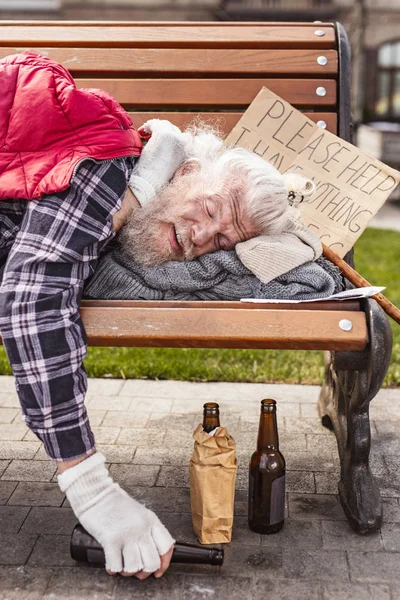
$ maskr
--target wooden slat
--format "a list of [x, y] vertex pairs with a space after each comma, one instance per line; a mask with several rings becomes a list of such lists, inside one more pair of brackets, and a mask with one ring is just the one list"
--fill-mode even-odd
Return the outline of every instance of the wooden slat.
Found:
[[[351, 311], [273, 310], [241, 309], [233, 310], [217, 308], [190, 308], [182, 310], [170, 308], [89, 308], [80, 309], [90, 344], [101, 346], [184, 347], [224, 348], [248, 348], [338, 350], [359, 350], [365, 347], [368, 340], [365, 313]], [[346, 333], [339, 328], [340, 319], [349, 319], [353, 324], [352, 330]]]
[[[95, 87], [105, 90], [111, 94], [121, 103], [141, 106], [158, 107], [165, 105], [174, 106], [183, 106], [187, 105], [198, 106], [245, 106], [251, 103], [262, 87], [266, 86], [273, 92], [295, 106], [336, 106], [336, 80], [300, 79], [220, 79], [216, 80], [204, 79], [193, 80], [177, 79], [77, 79], [76, 83], [79, 88]], [[321, 86], [326, 88], [326, 96], [317, 96], [316, 89]]]
[[[282, 27], [282, 21], [270, 21], [266, 22], [254, 21], [238, 22], [200, 21], [110, 21], [72, 20], [55, 20], [35, 21], [35, 26], [46, 27], [52, 26], [77, 27], [85, 26], [86, 27], [97, 27], [100, 25], [104, 26], [123, 27], [137, 25], [144, 27], [166, 27], [170, 26], [177, 27], [196, 27], [200, 26], [215, 27], [227, 26], [232, 27], [274, 27]], [[19, 20], [8, 20], [0, 21], [1, 26], [19, 26], [23, 25], [32, 26], [32, 20]], [[285, 24], [294, 27], [310, 27], [310, 22], [285, 21]], [[317, 29], [333, 28], [334, 24], [330, 22], [321, 22], [314, 25]]]
[[[321, 66], [316, 62], [321, 53], [317, 50], [266, 50], [172, 49], [146, 48], [148, 49], [58, 48], [40, 47], [40, 52], [69, 69], [74, 76], [87, 72], [145, 74], [178, 74], [208, 75], [213, 74], [250, 74], [279, 75], [284, 74], [320, 76], [326, 77], [337, 74], [338, 68], [337, 51], [328, 49], [324, 54], [328, 61], [327, 65]], [[0, 58], [23, 51], [20, 47], [0, 47]], [[23, 50], [38, 52], [38, 47], [26, 46]]]
[[[322, 27], [311, 24], [301, 27], [285, 24], [268, 27], [259, 24], [242, 28], [228, 24], [210, 27], [206, 24], [201, 24], [195, 27], [168, 24], [144, 27], [138, 23], [113, 26], [107, 24], [79, 25], [68, 27], [63, 22], [58, 25], [49, 25], [44, 27], [39, 24], [1, 26], [0, 31], [0, 46], [22, 45], [28, 40], [31, 46], [39, 46], [124, 47], [219, 48], [301, 48], [319, 48], [327, 49], [336, 47], [335, 31], [332, 26]], [[323, 29], [325, 34], [322, 38], [315, 35], [316, 29]]]
[[257, 309], [268, 311], [273, 310], [287, 309], [294, 310], [347, 311], [360, 311], [360, 300], [355, 300], [339, 302], [335, 301], [318, 301], [307, 303], [302, 303], [285, 304], [284, 307], [278, 303], [251, 303], [232, 301], [160, 301], [138, 300], [82, 300], [81, 307], [103, 308], [107, 307], [122, 308], [173, 308], [177, 309], [198, 308], [221, 308], [233, 310], [242, 309], [252, 310]]
[[[206, 122], [216, 125], [224, 135], [228, 135], [233, 128], [242, 116], [243, 112], [129, 112], [130, 115], [136, 128], [140, 127], [144, 123], [150, 119], [165, 119], [169, 120], [174, 124], [181, 128], [185, 128], [195, 120], [199, 119]], [[311, 113], [305, 112], [304, 114], [314, 121], [324, 120], [327, 125], [327, 130], [337, 135], [337, 117], [336, 113]]]

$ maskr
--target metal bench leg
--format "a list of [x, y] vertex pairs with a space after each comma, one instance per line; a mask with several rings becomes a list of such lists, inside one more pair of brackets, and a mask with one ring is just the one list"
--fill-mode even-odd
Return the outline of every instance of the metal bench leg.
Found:
[[337, 441], [341, 467], [341, 474], [338, 486], [342, 506], [351, 526], [359, 533], [365, 533], [379, 529], [382, 522], [382, 507], [379, 489], [369, 467], [369, 458], [371, 438], [369, 416], [369, 404], [379, 390], [388, 369], [392, 346], [392, 336], [390, 326], [383, 311], [374, 300], [365, 300], [365, 306], [370, 342], [366, 350], [359, 352], [349, 352], [343, 351], [326, 353], [325, 380], [319, 399], [319, 412], [324, 425], [334, 430]]

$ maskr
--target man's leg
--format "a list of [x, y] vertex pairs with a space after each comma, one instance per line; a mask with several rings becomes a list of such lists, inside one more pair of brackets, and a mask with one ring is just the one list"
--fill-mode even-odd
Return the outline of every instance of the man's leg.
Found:
[[69, 461], [88, 454], [94, 448], [94, 440], [84, 405], [84, 400], [87, 387], [87, 378], [82, 362], [87, 350], [86, 334], [79, 313], [79, 307], [84, 282], [94, 271], [100, 251], [113, 236], [113, 214], [120, 209], [132, 166], [129, 158], [97, 163], [86, 161], [80, 165], [71, 182], [71, 186], [64, 192], [28, 202], [17, 234], [9, 252], [0, 289], [0, 330], [8, 357], [15, 376], [16, 385], [26, 423], [42, 441], [49, 456], [58, 461]]

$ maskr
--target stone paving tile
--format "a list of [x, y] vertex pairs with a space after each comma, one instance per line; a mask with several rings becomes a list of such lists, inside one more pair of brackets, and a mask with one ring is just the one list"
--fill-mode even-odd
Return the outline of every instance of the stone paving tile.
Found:
[[248, 525], [248, 519], [246, 514], [246, 517], [235, 516], [232, 531], [232, 537], [231, 546], [237, 546], [241, 547], [245, 545], [248, 546], [261, 546], [261, 535], [251, 530]]
[[[27, 564], [30, 566], [51, 567], [76, 566], [77, 564], [70, 556], [70, 535], [40, 535], [37, 540]], [[38, 536], [29, 536], [33, 538]]]
[[140, 428], [145, 427], [149, 419], [149, 413], [138, 413], [134, 411], [109, 411], [107, 412], [102, 424], [105, 427], [123, 427]]
[[192, 450], [194, 442], [193, 439], [193, 430], [184, 430], [178, 431], [169, 429], [165, 432], [165, 436], [163, 442], [163, 446], [169, 449], [177, 447], [182, 448], [187, 448]]
[[1, 534], [6, 533], [18, 533], [26, 518], [30, 510], [29, 507], [1, 506], [0, 507], [0, 530]]
[[[61, 491], [57, 483], [43, 483], [37, 482], [33, 483], [25, 482], [20, 482], [11, 496], [8, 501], [8, 505], [29, 506], [61, 506], [64, 499], [64, 495]], [[0, 486], [2, 484], [10, 483], [12, 482], [0, 482]]]
[[24, 441], [29, 442], [40, 442], [40, 440], [38, 438], [30, 429], [26, 428], [26, 433], [24, 437]]
[[33, 458], [40, 447], [40, 442], [38, 441], [33, 442], [23, 441], [16, 441], [12, 442], [6, 441], [2, 441], [0, 444], [0, 459], [23, 459], [28, 460]]
[[283, 528], [278, 534], [262, 535], [262, 545], [271, 549], [296, 548], [302, 548], [315, 550], [322, 547], [322, 543], [321, 526], [320, 522], [294, 520], [286, 519]]
[[119, 379], [97, 378], [88, 378], [88, 384], [87, 395], [94, 396], [98, 394], [102, 396], [106, 395], [107, 396], [120, 395], [121, 391], [124, 386], [124, 380]]
[[34, 457], [34, 460], [43, 461], [50, 461], [52, 460], [46, 453], [43, 445], [41, 444], [37, 452]]
[[273, 574], [273, 577], [278, 579], [284, 577], [283, 566], [283, 556], [281, 550], [275, 550], [260, 546], [238, 546], [230, 545], [225, 548], [225, 558], [223, 568], [224, 575], [229, 577], [235, 576], [239, 573], [243, 573], [247, 576], [253, 578], [266, 579]]
[[135, 449], [129, 446], [109, 445], [97, 444], [97, 451], [102, 452], [106, 458], [106, 462], [111, 463], [131, 463], [135, 454]]
[[292, 549], [285, 549], [283, 552], [283, 568], [285, 576], [290, 578], [326, 581], [332, 581], [332, 580], [345, 582], [349, 581], [349, 571], [345, 552], [341, 551], [328, 551], [320, 550], [316, 551], [304, 550], [300, 553], [296, 547]]
[[[15, 408], [19, 409], [20, 407], [20, 402], [17, 394], [14, 390], [14, 392], [0, 394], [0, 406], [2, 407]], [[0, 385], [1, 387], [1, 383], [0, 381]]]
[[116, 443], [116, 441], [120, 433], [121, 429], [118, 427], [107, 427], [104, 426], [100, 427], [91, 427], [97, 444], [112, 444]]
[[[160, 429], [144, 428], [136, 429], [130, 428], [126, 428], [121, 430], [116, 442], [119, 445], [130, 445], [142, 448], [149, 448], [158, 447], [162, 445], [165, 446], [164, 441], [166, 432], [160, 431]], [[191, 443], [193, 447], [193, 442], [191, 439]]]
[[0, 441], [21, 441], [24, 437], [26, 435], [27, 427], [24, 423], [0, 423]]
[[[254, 600], [258, 600], [261, 596], [256, 595], [250, 578], [242, 577], [228, 577], [208, 575], [206, 578], [199, 576], [192, 576], [188, 574], [185, 577], [182, 592], [181, 600], [198, 600], [211, 599], [220, 600], [218, 599], [241, 600], [251, 597]], [[265, 597], [265, 588], [264, 590], [264, 599]]]
[[3, 473], [4, 473], [6, 469], [9, 465], [10, 464], [10, 460], [0, 460], [0, 478]]
[[[45, 507], [33, 507], [24, 522], [21, 529], [22, 532], [36, 534], [49, 534], [70, 535], [78, 521], [72, 510], [67, 508]], [[8, 508], [12, 507], [4, 507]]]
[[286, 466], [289, 470], [294, 471], [325, 472], [333, 472], [339, 474], [339, 460], [337, 453], [325, 454], [325, 452], [322, 456], [309, 452], [294, 452], [290, 451], [285, 453]]
[[0, 600], [41, 600], [53, 574], [52, 569], [40, 568], [35, 568], [16, 566], [0, 566]]
[[0, 565], [24, 565], [28, 559], [31, 553], [37, 538], [37, 535], [22, 533], [2, 533], [1, 537], [0, 552]]
[[192, 520], [190, 512], [181, 514], [174, 512], [168, 512], [158, 511], [157, 514], [160, 519], [170, 532], [173, 537], [179, 542], [194, 544], [198, 544], [199, 542], [193, 531], [192, 524]]
[[110, 469], [110, 473], [117, 482], [128, 491], [136, 486], [154, 486], [160, 469], [159, 465], [135, 465], [113, 464]]
[[322, 584], [319, 582], [310, 581], [304, 582], [296, 580], [275, 580], [272, 572], [270, 575], [271, 579], [257, 581], [250, 589], [252, 594], [241, 598], [251, 598], [255, 600], [265, 600], [269, 598], [276, 600], [321, 600]]
[[304, 433], [316, 435], [331, 435], [331, 432], [327, 428], [323, 427], [319, 418], [300, 418], [300, 414], [298, 419], [293, 419], [291, 415], [289, 418], [285, 415], [284, 420], [285, 428], [286, 432], [300, 433]]
[[309, 403], [300, 403], [300, 416], [303, 418], [316, 418], [320, 419], [318, 411], [318, 407], [317, 402], [311, 404]]
[[[307, 451], [307, 444], [306, 435], [302, 434], [292, 433], [284, 433], [279, 436], [279, 446], [281, 451], [284, 455], [288, 452]], [[253, 451], [255, 450], [256, 444], [256, 437], [253, 440]]]
[[240, 490], [236, 489], [235, 493], [234, 508], [234, 512], [235, 516], [247, 516], [248, 512], [248, 493], [247, 489], [245, 490]]
[[332, 583], [323, 583], [322, 600], [391, 600], [391, 596], [389, 586], [385, 585], [368, 585]]
[[17, 486], [17, 482], [0, 481], [0, 505], [2, 505], [6, 504], [11, 495]]
[[124, 487], [133, 495], [133, 497], [137, 500], [145, 504], [150, 509], [157, 513], [166, 512], [174, 513], [175, 512], [179, 514], [186, 513], [191, 514], [190, 501], [190, 493], [188, 488], [176, 488], [154, 487], [134, 486], [130, 491], [125, 483]]
[[307, 434], [307, 450], [318, 455], [328, 454], [330, 457], [334, 451], [337, 455], [337, 444], [336, 439], [332, 433], [329, 436], [325, 435]]
[[47, 586], [46, 592], [48, 596], [58, 598], [60, 593], [65, 593], [69, 598], [78, 596], [81, 597], [81, 593], [89, 592], [93, 594], [93, 600], [97, 597], [98, 594], [104, 593], [112, 596], [116, 585], [116, 577], [110, 577], [103, 568], [94, 568], [85, 564], [83, 564], [78, 567], [57, 569], [54, 572]]
[[90, 423], [91, 427], [97, 427], [101, 425], [104, 419], [106, 414], [106, 410], [87, 410]]
[[18, 414], [19, 412], [17, 408], [9, 408], [1, 407], [0, 410], [0, 423], [11, 423], [15, 418]]
[[159, 476], [156, 483], [157, 486], [168, 487], [189, 487], [189, 470], [188, 466], [184, 467], [176, 466], [162, 466], [160, 470]]
[[400, 579], [400, 553], [392, 552], [348, 552], [349, 563], [352, 581], [357, 582], [362, 584], [380, 582], [387, 584], [390, 582], [398, 583]]
[[383, 512], [383, 523], [400, 523], [400, 507], [399, 502], [397, 498], [382, 498]]
[[[129, 410], [134, 411], [138, 413], [152, 413], [163, 414], [168, 413], [179, 414], [181, 411], [177, 409], [171, 411], [173, 403], [173, 399], [157, 398], [136, 398], [130, 401]], [[122, 401], [125, 398], [121, 398]]]
[[381, 533], [384, 549], [388, 551], [400, 552], [400, 524], [390, 523], [386, 523], [384, 518], [384, 522], [381, 529]]
[[136, 464], [170, 465], [183, 466], [188, 466], [192, 453], [192, 449], [170, 448], [160, 447], [162, 448], [138, 448], [135, 454], [133, 462]]
[[370, 551], [378, 551], [383, 549], [382, 539], [379, 532], [372, 532], [367, 535], [361, 535], [354, 532], [346, 521], [322, 521], [322, 528], [323, 548], [326, 550], [339, 550]]
[[1, 388], [3, 394], [5, 394], [11, 392], [15, 392], [15, 385], [14, 378], [9, 376], [0, 376], [0, 390]]
[[1, 480], [22, 481], [50, 482], [56, 471], [56, 465], [52, 462], [35, 462], [20, 460], [13, 460], [5, 471]]
[[147, 425], [150, 428], [160, 428], [164, 430], [169, 429], [180, 432], [185, 430], [191, 435], [198, 422], [198, 416], [191, 414], [179, 414], [175, 415], [163, 413], [157, 413], [155, 412], [150, 415]]
[[132, 403], [132, 399], [128, 398], [117, 396], [95, 395], [87, 394], [85, 401], [85, 405], [89, 410], [93, 409], [97, 410], [114, 411], [128, 411]]
[[331, 495], [315, 495], [311, 494], [307, 495], [289, 494], [289, 517], [294, 519], [309, 520], [345, 520], [346, 518], [337, 496]]
[[182, 600], [184, 591], [183, 588], [183, 575], [176, 572], [177, 565], [173, 565], [159, 580], [151, 577], [144, 581], [138, 581], [137, 579], [128, 577], [119, 577], [116, 582], [115, 597], [119, 600], [143, 600], [147, 599], [156, 600]]
[[290, 471], [286, 470], [286, 489], [288, 492], [292, 492], [314, 494], [316, 490], [315, 483], [314, 474], [304, 471]]
[[338, 494], [338, 489], [339, 473], [315, 473], [316, 490], [318, 494]]

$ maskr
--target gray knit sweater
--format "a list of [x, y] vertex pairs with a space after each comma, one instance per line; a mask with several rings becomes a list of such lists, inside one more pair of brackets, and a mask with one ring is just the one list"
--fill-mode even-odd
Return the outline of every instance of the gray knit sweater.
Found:
[[94, 274], [85, 286], [84, 297], [95, 299], [170, 300], [239, 300], [245, 297], [259, 298], [304, 300], [314, 298], [324, 298], [344, 288], [342, 277], [339, 270], [323, 257], [295, 268], [288, 272], [265, 284], [255, 277], [238, 258], [235, 251], [222, 251], [203, 256], [196, 260], [188, 262], [169, 262], [156, 267], [143, 267], [126, 259], [116, 245], [111, 251], [101, 258]]

